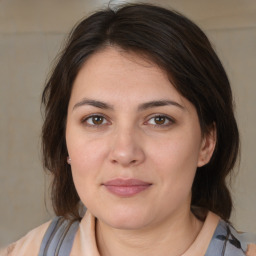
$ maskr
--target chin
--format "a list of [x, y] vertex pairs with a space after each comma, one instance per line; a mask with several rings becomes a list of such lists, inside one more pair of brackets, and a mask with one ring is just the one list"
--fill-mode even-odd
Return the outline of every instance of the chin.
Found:
[[151, 221], [150, 215], [149, 217], [147, 213], [130, 209], [126, 210], [120, 211], [116, 211], [116, 213], [112, 212], [112, 211], [105, 214], [101, 214], [98, 218], [99, 220], [103, 222], [107, 225], [117, 229], [132, 230], [140, 229], [148, 225]]
[[144, 228], [146, 225], [147, 227], [147, 222], [141, 221], [135, 218], [133, 219], [131, 219], [122, 218], [117, 220], [116, 219], [112, 221], [109, 221], [109, 223], [105, 223], [108, 225], [112, 227], [112, 228], [126, 230], [136, 230]]

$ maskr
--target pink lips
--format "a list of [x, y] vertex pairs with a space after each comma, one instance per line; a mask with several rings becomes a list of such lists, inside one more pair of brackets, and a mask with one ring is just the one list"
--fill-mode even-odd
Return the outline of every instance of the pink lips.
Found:
[[145, 190], [151, 186], [152, 184], [140, 180], [134, 179], [127, 179], [129, 180], [121, 179], [115, 179], [104, 183], [103, 185], [108, 189], [108, 191], [118, 196], [125, 197], [129, 197], [137, 194]]

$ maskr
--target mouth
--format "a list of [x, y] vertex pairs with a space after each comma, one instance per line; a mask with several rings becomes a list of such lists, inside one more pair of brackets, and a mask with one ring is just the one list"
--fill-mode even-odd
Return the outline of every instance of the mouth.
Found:
[[108, 181], [104, 183], [103, 182], [103, 186], [111, 193], [120, 197], [130, 197], [135, 195], [149, 188], [153, 184], [136, 179], [115, 179], [113, 180]]

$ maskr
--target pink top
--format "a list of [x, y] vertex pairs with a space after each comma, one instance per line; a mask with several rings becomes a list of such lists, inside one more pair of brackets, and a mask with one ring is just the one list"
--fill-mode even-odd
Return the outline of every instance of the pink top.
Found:
[[[71, 253], [70, 255], [73, 256], [81, 255], [82, 256], [100, 256], [96, 243], [95, 230], [95, 218], [88, 210], [80, 223], [78, 230], [76, 234]], [[16, 242], [0, 252], [0, 256], [21, 256], [38, 255], [41, 243], [44, 235], [50, 223], [48, 222], [31, 231], [25, 236]], [[193, 243], [184, 254], [180, 256], [204, 256], [208, 248], [216, 228], [219, 222], [220, 218], [212, 212], [209, 212], [201, 230]], [[256, 256], [256, 245], [252, 245], [248, 248], [247, 255], [250, 256]]]

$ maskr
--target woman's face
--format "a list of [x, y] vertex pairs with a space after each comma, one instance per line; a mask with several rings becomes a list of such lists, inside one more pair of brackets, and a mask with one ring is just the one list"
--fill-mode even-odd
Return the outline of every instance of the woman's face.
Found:
[[74, 83], [68, 109], [66, 132], [66, 139], [75, 186], [82, 201], [92, 214], [96, 216], [99, 220], [112, 227], [124, 229], [137, 229], [151, 226], [189, 211], [190, 207], [191, 189], [197, 167], [207, 163], [214, 147], [214, 142], [211, 136], [202, 138], [199, 122], [196, 110], [190, 102], [180, 95], [168, 79], [166, 74], [157, 66], [133, 53], [129, 53], [113, 47], [109, 47], [91, 56], [86, 62], [78, 74]]

